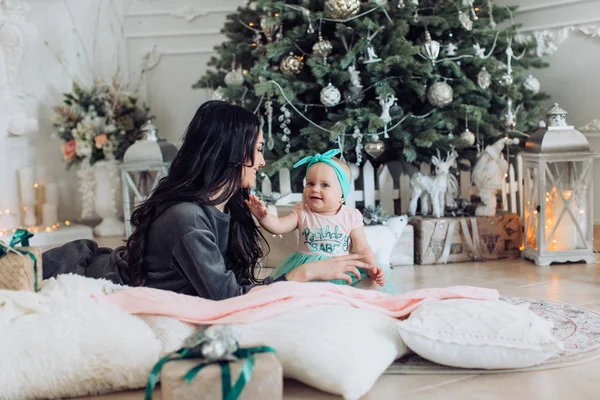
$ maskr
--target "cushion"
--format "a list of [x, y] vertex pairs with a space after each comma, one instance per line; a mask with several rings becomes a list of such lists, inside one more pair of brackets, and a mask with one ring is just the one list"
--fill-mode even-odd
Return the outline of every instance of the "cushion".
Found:
[[268, 345], [275, 349], [283, 367], [284, 376], [292, 378], [324, 391], [340, 395], [347, 399], [358, 399], [372, 388], [379, 376], [396, 360], [408, 352], [396, 329], [397, 320], [376, 312], [339, 306], [314, 306], [297, 310], [261, 321], [244, 325], [233, 325], [233, 330], [241, 346]]
[[94, 300], [91, 296], [114, 292], [121, 288], [103, 280], [97, 280], [71, 275], [64, 275], [44, 282], [40, 293], [0, 290], [0, 386], [0, 399], [40, 399], [74, 397], [144, 387], [150, 370], [159, 357], [162, 347], [154, 332], [142, 319], [128, 314], [116, 306]]
[[526, 307], [513, 305], [500, 301], [487, 301], [464, 299], [451, 299], [425, 303], [412, 313], [408, 319], [398, 322], [398, 328], [403, 340], [409, 348], [423, 358], [441, 364], [455, 367], [489, 369], [523, 368], [541, 363], [562, 349], [562, 343], [552, 335], [552, 324], [532, 312]]

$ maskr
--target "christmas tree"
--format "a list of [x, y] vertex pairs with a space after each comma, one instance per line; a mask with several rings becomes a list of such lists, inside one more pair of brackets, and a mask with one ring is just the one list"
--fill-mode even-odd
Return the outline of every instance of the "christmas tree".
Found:
[[378, 163], [393, 160], [412, 162], [428, 161], [437, 150], [456, 149], [463, 158], [473, 159], [481, 147], [503, 136], [518, 137], [537, 128], [543, 113], [539, 80], [525, 72], [528, 68], [546, 66], [525, 44], [514, 40], [519, 28], [512, 21], [513, 8], [495, 6], [491, 0], [373, 0], [369, 2], [354, 0], [294, 0], [282, 1], [250, 0], [229, 17], [222, 31], [229, 39], [215, 48], [217, 54], [208, 64], [216, 68], [201, 77], [194, 87], [213, 89], [213, 98], [226, 100], [253, 110], [263, 117], [270, 173], [291, 165], [305, 155], [340, 146], [347, 161], [361, 163], [367, 153]]

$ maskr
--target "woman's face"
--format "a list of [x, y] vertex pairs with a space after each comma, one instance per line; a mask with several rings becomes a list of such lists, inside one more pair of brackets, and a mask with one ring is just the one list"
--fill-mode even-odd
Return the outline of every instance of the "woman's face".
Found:
[[242, 175], [242, 182], [241, 187], [250, 189], [255, 187], [256, 183], [256, 177], [260, 168], [264, 166], [265, 162], [263, 154], [264, 144], [264, 136], [262, 130], [259, 133], [254, 150], [254, 164], [250, 165], [251, 161], [247, 159], [247, 164], [244, 165]]

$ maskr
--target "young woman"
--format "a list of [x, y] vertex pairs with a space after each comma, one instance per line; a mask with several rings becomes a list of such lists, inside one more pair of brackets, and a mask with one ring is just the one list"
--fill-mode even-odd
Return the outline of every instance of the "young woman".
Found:
[[338, 279], [352, 281], [347, 271], [361, 278], [357, 267], [369, 270], [373, 267], [361, 261], [365, 256], [352, 254], [304, 264], [278, 279], [266, 278], [263, 282], [257, 279], [257, 266], [263, 254], [264, 239], [260, 233], [245, 202], [249, 197], [249, 189], [255, 186], [258, 171], [265, 163], [263, 156], [264, 141], [258, 117], [246, 109], [219, 101], [208, 101], [200, 107], [189, 125], [182, 146], [170, 167], [168, 174], [144, 203], [135, 210], [130, 219], [135, 228], [125, 247], [114, 250], [99, 249], [96, 243], [89, 241], [76, 241], [43, 254], [44, 278], [64, 273], [77, 273], [96, 278], [106, 278], [118, 283], [146, 286], [218, 300], [244, 294], [257, 284], [269, 284], [275, 281], [286, 280], [305, 282], [315, 280], [326, 281]]

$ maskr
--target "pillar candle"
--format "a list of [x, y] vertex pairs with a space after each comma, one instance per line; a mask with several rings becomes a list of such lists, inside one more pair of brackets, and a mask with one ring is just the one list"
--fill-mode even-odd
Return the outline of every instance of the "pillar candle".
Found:
[[[561, 220], [549, 245], [549, 250], [556, 250], [560, 251], [577, 249], [577, 239], [578, 237], [577, 228], [571, 216], [567, 210]], [[568, 198], [571, 196], [571, 191], [563, 191], [563, 196], [566, 200], [567, 204], [564, 203], [561, 197], [557, 193], [554, 198], [553, 217], [554, 220], [552, 225], [550, 225], [550, 232], [558, 220], [559, 217], [568, 204], [572, 203], [572, 200]], [[576, 216], [578, 210], [574, 210], [571, 206], [571, 209]]]
[[47, 203], [42, 205], [42, 221], [43, 225], [48, 226], [55, 225], [58, 221], [58, 214], [57, 212], [58, 208], [56, 204], [51, 204]]
[[21, 203], [22, 206], [34, 206], [36, 201], [36, 197], [34, 185], [34, 171], [32, 167], [23, 168], [18, 171], [19, 181], [20, 185]]

